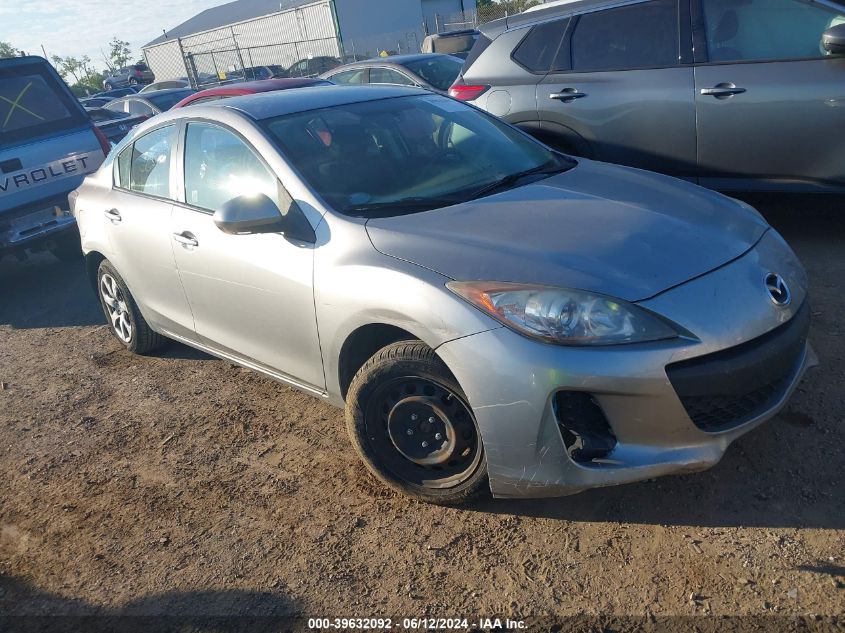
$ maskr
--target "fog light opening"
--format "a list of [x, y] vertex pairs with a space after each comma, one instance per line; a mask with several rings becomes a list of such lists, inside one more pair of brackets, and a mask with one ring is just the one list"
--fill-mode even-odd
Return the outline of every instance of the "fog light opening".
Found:
[[611, 429], [603, 412], [593, 396], [582, 392], [558, 392], [553, 401], [555, 414], [560, 432], [570, 458], [579, 463], [584, 463], [607, 458], [616, 446], [617, 440]]

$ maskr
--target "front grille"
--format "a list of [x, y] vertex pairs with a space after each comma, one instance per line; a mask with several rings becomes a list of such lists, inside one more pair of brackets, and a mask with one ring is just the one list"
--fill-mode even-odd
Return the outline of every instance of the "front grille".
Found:
[[789, 387], [801, 361], [809, 327], [809, 308], [806, 302], [791, 320], [762, 336], [732, 348], [666, 366], [667, 375], [690, 418], [700, 430], [710, 432], [725, 431], [747, 422], [775, 406]]

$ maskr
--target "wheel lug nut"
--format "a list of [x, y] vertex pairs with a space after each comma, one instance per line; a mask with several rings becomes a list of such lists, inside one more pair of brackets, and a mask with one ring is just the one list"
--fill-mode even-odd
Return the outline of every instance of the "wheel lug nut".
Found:
[[435, 435], [435, 439], [438, 440], [442, 440], [442, 434], [440, 433], [436, 433]]
[[428, 447], [428, 443], [427, 441], [423, 441], [421, 444], [421, 445], [423, 448], [427, 448]]
[[411, 429], [409, 427], [406, 431], [407, 435], [412, 436], [414, 433], [415, 432]]
[[410, 415], [412, 421], [416, 421], [418, 418], [419, 417], [418, 414], [414, 413], [415, 414], [411, 414], [411, 417]]
[[428, 421], [431, 424], [433, 424], [437, 421], [436, 420], [434, 417], [430, 417], [429, 416]]

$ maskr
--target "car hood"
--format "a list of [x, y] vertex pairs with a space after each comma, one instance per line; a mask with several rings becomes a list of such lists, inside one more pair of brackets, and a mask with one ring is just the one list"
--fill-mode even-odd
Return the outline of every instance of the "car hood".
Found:
[[583, 160], [573, 169], [547, 179], [478, 200], [424, 212], [369, 220], [366, 225], [372, 243], [379, 252], [431, 269], [452, 279], [521, 282], [581, 289], [606, 294], [629, 301], [640, 301], [708, 272], [742, 255], [758, 242], [769, 226], [754, 210], [726, 197], [682, 181], [642, 171]]

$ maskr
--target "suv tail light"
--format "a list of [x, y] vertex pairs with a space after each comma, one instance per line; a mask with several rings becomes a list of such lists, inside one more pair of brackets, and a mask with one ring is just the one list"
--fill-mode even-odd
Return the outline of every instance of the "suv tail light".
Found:
[[489, 85], [467, 85], [459, 83], [455, 83], [449, 90], [449, 95], [461, 101], [471, 101], [476, 99], [491, 88]]
[[141, 77], [143, 74], [141, 70], [137, 69], [134, 70], [134, 75], [137, 77]]
[[93, 130], [96, 137], [100, 144], [105, 157], [108, 156], [111, 149], [111, 145], [108, 139], [105, 135], [96, 125], [92, 125]]

